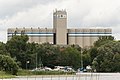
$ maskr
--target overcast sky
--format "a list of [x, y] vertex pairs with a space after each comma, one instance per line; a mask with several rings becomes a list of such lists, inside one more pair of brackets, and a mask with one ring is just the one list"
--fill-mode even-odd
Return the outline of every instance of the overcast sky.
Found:
[[95, 28], [99, 27], [104, 28], [109, 28], [113, 29], [113, 35], [114, 35], [116, 39], [120, 39], [120, 0], [0, 0], [0, 41], [5, 42], [7, 41], [7, 30], [8, 28], [23, 27], [45, 27], [52, 28], [52, 18], [53, 10], [58, 9], [58, 10], [65, 9], [66, 9], [68, 16], [68, 27], [77, 28], [89, 28], [93, 27]]

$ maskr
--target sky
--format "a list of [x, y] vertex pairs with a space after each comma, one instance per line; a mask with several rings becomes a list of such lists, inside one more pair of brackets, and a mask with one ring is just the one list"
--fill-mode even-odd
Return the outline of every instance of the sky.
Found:
[[25, 27], [29, 28], [33, 27], [38, 28], [36, 27], [48, 28], [52, 28], [53, 26], [53, 11], [57, 9], [58, 10], [66, 9], [68, 17], [68, 28], [111, 28], [112, 30], [112, 35], [114, 36], [116, 40], [120, 40], [120, 4], [120, 0], [0, 0], [0, 41], [5, 42], [7, 41], [7, 29], [10, 28], [16, 28]]

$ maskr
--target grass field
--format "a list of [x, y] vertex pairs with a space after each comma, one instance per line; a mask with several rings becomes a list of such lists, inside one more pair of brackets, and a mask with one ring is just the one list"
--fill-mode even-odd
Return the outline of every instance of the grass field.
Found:
[[0, 72], [0, 76], [1, 80], [3, 78], [11, 78], [15, 77], [15, 76], [5, 72], [1, 71]]
[[[34, 75], [32, 76], [37, 75], [66, 75], [66, 74], [70, 75], [75, 74], [74, 72], [70, 72], [56, 71], [35, 71], [23, 70], [19, 70], [17, 74], [17, 76], [25, 76], [28, 75], [26, 76], [30, 76]], [[5, 78], [10, 78], [17, 77], [14, 75], [12, 75], [8, 73], [1, 71], [0, 72], [0, 79]]]
[[19, 76], [32, 75], [63, 75], [67, 74], [72, 75], [70, 74], [75, 74], [75, 72], [69, 72], [57, 71], [32, 71], [24, 70], [20, 70], [18, 73]]

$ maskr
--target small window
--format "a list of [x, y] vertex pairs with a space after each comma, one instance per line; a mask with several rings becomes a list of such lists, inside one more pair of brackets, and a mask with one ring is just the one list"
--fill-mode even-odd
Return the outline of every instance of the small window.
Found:
[[60, 16], [63, 17], [63, 15]]

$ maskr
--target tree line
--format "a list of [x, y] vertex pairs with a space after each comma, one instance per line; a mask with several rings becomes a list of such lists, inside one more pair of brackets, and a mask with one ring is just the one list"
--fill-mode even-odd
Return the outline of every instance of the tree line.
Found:
[[37, 67], [41, 67], [46, 66], [53, 68], [55, 67], [53, 66], [70, 66], [76, 70], [81, 67], [82, 67], [81, 62], [82, 59], [84, 69], [87, 65], [93, 66], [92, 67], [92, 69], [96, 70], [98, 72], [120, 72], [120, 41], [115, 41], [113, 36], [101, 36], [94, 44], [94, 45], [89, 48], [81, 48], [80, 46], [76, 45], [65, 45], [63, 46], [59, 45], [55, 45], [47, 43], [40, 44], [36, 43], [29, 43], [28, 41], [29, 39], [27, 35], [21, 35], [19, 36], [15, 35], [6, 43], [0, 42], [0, 70], [7, 71], [5, 72], [9, 72], [12, 74], [17, 74], [19, 68], [20, 69], [33, 69]]

